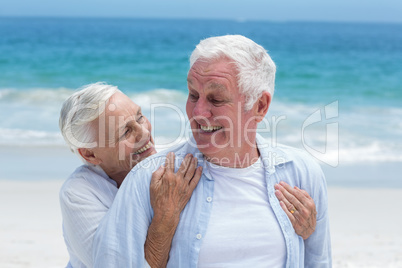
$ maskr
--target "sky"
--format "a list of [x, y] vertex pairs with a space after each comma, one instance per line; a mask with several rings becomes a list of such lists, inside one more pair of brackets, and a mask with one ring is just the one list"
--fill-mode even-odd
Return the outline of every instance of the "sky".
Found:
[[130, 0], [0, 0], [0, 17], [9, 16], [82, 17], [114, 17], [137, 18], [188, 18], [246, 20], [293, 21], [313, 21], [378, 22], [393, 22], [402, 23], [402, 0], [281, 0], [153, 0], [144, 0], [140, 1]]

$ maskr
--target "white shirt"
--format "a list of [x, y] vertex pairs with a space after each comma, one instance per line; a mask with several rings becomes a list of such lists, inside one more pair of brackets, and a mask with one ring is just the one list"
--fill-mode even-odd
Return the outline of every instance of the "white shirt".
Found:
[[241, 267], [284, 267], [286, 259], [286, 244], [278, 222], [270, 205], [267, 192], [267, 186], [261, 160], [259, 159], [254, 164], [246, 168], [239, 169], [223, 167], [208, 163], [210, 175], [215, 182], [214, 187], [214, 197], [211, 214], [208, 226], [199, 254], [198, 267], [202, 268]]
[[84, 165], [77, 168], [64, 183], [59, 194], [61, 209], [63, 220], [63, 233], [65, 241], [70, 257], [70, 261], [67, 267], [81, 268], [92, 267], [93, 263], [92, 259], [93, 239], [96, 230], [100, 222], [112, 204], [118, 189], [114, 180], [110, 179], [106, 173], [98, 166], [92, 166]]

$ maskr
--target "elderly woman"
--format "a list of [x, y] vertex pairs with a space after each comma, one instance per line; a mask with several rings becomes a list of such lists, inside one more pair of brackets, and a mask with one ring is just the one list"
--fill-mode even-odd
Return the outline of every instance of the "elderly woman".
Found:
[[[84, 164], [75, 170], [63, 185], [60, 192], [60, 201], [63, 220], [63, 230], [65, 241], [70, 257], [69, 267], [92, 267], [92, 240], [97, 227], [112, 203], [118, 189], [131, 168], [147, 157], [155, 153], [154, 143], [151, 133], [151, 126], [148, 120], [141, 114], [141, 108], [115, 87], [105, 84], [97, 83], [85, 87], [68, 98], [63, 105], [60, 117], [60, 128], [65, 140], [73, 152], [83, 160]], [[154, 175], [151, 195], [155, 218], [149, 229], [147, 242], [145, 246], [146, 260], [152, 266], [162, 265], [166, 262], [172, 238], [178, 223], [180, 213], [189, 199], [200, 177], [200, 168], [196, 169], [197, 165], [196, 160], [190, 155], [185, 158], [179, 171], [175, 174], [171, 165], [159, 169]], [[167, 161], [173, 163], [173, 155]]]
[[[64, 237], [70, 257], [69, 267], [93, 267], [92, 252], [93, 236], [99, 224], [111, 205], [118, 190], [130, 170], [142, 160], [156, 153], [152, 136], [150, 122], [141, 114], [141, 108], [114, 86], [101, 83], [97, 83], [86, 86], [72, 95], [64, 102], [61, 112], [59, 125], [63, 136], [71, 150], [85, 163], [73, 172], [63, 185], [60, 191], [60, 201], [63, 220], [63, 229]], [[166, 164], [153, 173], [150, 190], [151, 204], [154, 212], [154, 216], [149, 228], [144, 248], [146, 263], [153, 267], [162, 267], [166, 265], [173, 236], [179, 221], [180, 214], [188, 201], [201, 176], [201, 167], [197, 167], [197, 160], [191, 155], [187, 155], [178, 171], [174, 174], [174, 154], [168, 154]], [[306, 214], [310, 218], [290, 219], [297, 233], [306, 239], [314, 230], [316, 222], [308, 215], [315, 215], [315, 208], [314, 203]], [[302, 191], [288, 188], [280, 188], [283, 194], [278, 192], [277, 196], [282, 202], [287, 202], [286, 197], [300, 198]]]

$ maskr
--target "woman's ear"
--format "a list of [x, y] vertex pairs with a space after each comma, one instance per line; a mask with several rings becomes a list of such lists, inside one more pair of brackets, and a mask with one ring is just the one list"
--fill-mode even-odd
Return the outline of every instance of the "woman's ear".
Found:
[[81, 156], [88, 162], [95, 165], [100, 165], [98, 164], [102, 163], [101, 159], [97, 158], [94, 153], [93, 150], [86, 148], [79, 148], [78, 151]]
[[257, 100], [256, 112], [256, 116], [257, 122], [261, 122], [267, 113], [270, 105], [271, 99], [271, 94], [265, 91], [261, 94], [263, 95]]

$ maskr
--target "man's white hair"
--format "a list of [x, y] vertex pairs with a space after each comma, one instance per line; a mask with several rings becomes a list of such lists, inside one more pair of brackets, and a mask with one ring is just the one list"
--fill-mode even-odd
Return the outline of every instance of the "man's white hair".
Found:
[[196, 47], [190, 57], [190, 69], [198, 59], [210, 61], [226, 57], [233, 60], [238, 72], [238, 85], [240, 93], [244, 95], [246, 99], [245, 104], [245, 110], [250, 110], [254, 104], [262, 95], [265, 90], [270, 94], [272, 99], [274, 91], [276, 66], [273, 61], [264, 48], [253, 41], [241, 35], [226, 35], [224, 36], [212, 37], [202, 40]]
[[93, 122], [105, 111], [105, 107], [112, 95], [121, 91], [115, 86], [109, 85], [101, 82], [100, 82], [84, 86], [72, 95], [63, 103], [59, 120], [59, 127], [64, 139], [71, 150], [73, 152], [79, 156], [85, 163], [87, 163], [81, 156], [78, 151], [79, 148], [92, 148], [97, 146], [96, 139], [96, 129], [94, 129]]

